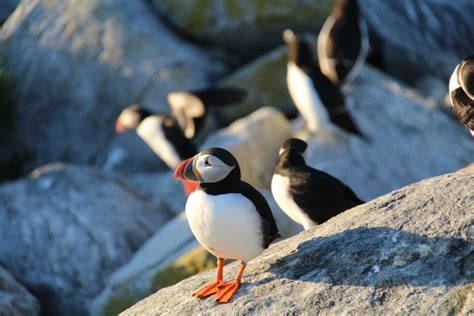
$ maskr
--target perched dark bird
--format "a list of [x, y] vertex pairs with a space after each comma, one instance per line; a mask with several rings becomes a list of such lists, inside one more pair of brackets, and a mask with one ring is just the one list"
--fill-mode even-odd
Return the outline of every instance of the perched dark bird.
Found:
[[470, 130], [472, 136], [474, 137], [474, 55], [470, 55], [462, 60], [460, 64], [456, 66], [454, 71], [451, 76], [449, 84], [449, 92], [452, 106], [455, 114], [462, 124]]
[[[239, 287], [247, 261], [259, 255], [273, 241], [279, 237], [278, 229], [269, 206], [263, 196], [249, 184], [241, 180], [240, 168], [236, 159], [231, 153], [221, 148], [209, 148], [182, 163], [175, 171], [175, 178], [199, 182], [199, 186], [188, 198], [186, 205], [186, 213], [191, 230], [200, 244], [207, 250], [218, 258], [218, 269], [216, 281], [198, 290], [192, 295], [201, 298], [217, 293], [217, 301], [221, 303], [228, 303]], [[233, 282], [223, 282], [223, 271], [224, 259], [233, 259], [241, 261], [239, 271]]]
[[307, 143], [299, 139], [292, 138], [286, 141], [279, 150], [279, 158], [274, 173], [271, 184], [272, 193], [275, 200], [282, 210], [293, 220], [303, 226], [306, 230], [324, 222], [344, 211], [363, 203], [349, 187], [336, 178], [322, 171], [307, 166], [303, 155], [307, 147]]
[[241, 102], [245, 97], [247, 92], [239, 88], [225, 87], [214, 87], [205, 89], [192, 91], [182, 91], [169, 93], [167, 98], [172, 114], [177, 120], [187, 138], [190, 139], [194, 138], [205, 125], [206, 119], [213, 108], [220, 106]]
[[[195, 155], [197, 150], [192, 142], [185, 137], [179, 126], [170, 116], [153, 113], [135, 104], [124, 109], [116, 120], [116, 132], [120, 133], [129, 130], [135, 130], [142, 140], [146, 142], [153, 152], [165, 162], [170, 169], [175, 169], [184, 160]], [[183, 182], [183, 186], [186, 193], [192, 192], [196, 186], [194, 183], [189, 183]]]
[[348, 132], [359, 136], [364, 137], [357, 126], [354, 122], [345, 104], [344, 97], [338, 86], [333, 83], [322, 73], [320, 68], [315, 62], [310, 46], [303, 38], [298, 38], [291, 30], [287, 30], [283, 33], [283, 37], [288, 46], [287, 84], [290, 95], [294, 103], [306, 122], [310, 131], [314, 133], [319, 132], [334, 132], [335, 129], [340, 128]]
[[327, 19], [322, 28], [319, 34], [317, 42], [317, 49], [319, 64], [323, 73], [333, 82], [346, 87], [349, 86], [363, 66], [369, 50], [369, 40], [367, 26], [359, 11], [357, 0], [336, 0], [332, 13]]

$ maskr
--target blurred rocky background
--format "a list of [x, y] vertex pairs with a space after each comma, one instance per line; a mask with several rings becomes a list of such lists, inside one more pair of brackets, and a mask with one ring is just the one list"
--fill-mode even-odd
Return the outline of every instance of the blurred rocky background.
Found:
[[[280, 36], [286, 27], [305, 34], [314, 41], [333, 5], [333, 0], [222, 1], [186, 0], [2, 0], [0, 5], [0, 214], [0, 314], [15, 315], [115, 315], [159, 289], [214, 266], [213, 258], [197, 245], [183, 214], [186, 199], [179, 183], [172, 180], [172, 173], [135, 133], [114, 134], [114, 122], [121, 110], [138, 99], [150, 110], [168, 112], [166, 96], [171, 91], [202, 88], [216, 84], [237, 86], [247, 90], [247, 98], [239, 104], [216, 110], [215, 125], [220, 128], [202, 140], [199, 147], [218, 146], [230, 149], [239, 160], [244, 178], [261, 190], [268, 199], [284, 237], [292, 236], [300, 231], [275, 204], [268, 190], [279, 146], [289, 137], [298, 136], [309, 142], [309, 163], [342, 179], [363, 199], [370, 200], [416, 181], [457, 170], [474, 160], [474, 142], [469, 133], [453, 116], [446, 102], [449, 76], [458, 62], [474, 50], [474, 2], [470, 0], [358, 0], [369, 29], [371, 49], [368, 60], [347, 96], [351, 101], [351, 112], [360, 127], [372, 140], [367, 142], [354, 137], [324, 139], [301, 130], [301, 123], [286, 87], [287, 50]], [[466, 204], [467, 211], [462, 214], [474, 214], [472, 197]], [[474, 187], [465, 185], [474, 197]]]

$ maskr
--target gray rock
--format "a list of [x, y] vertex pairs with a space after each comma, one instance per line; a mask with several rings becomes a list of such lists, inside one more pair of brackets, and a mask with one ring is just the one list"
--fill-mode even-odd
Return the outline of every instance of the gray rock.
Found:
[[[93, 155], [102, 147], [109, 144], [113, 135], [114, 122], [121, 109], [134, 101], [143, 87], [151, 80], [154, 84], [143, 96], [142, 104], [154, 110], [167, 111], [166, 96], [168, 92], [178, 89], [199, 88], [206, 85], [223, 70], [221, 63], [211, 60], [203, 51], [178, 39], [160, 23], [146, 5], [141, 1], [115, 0], [103, 0], [79, 2], [72, 0], [23, 0], [0, 30], [0, 54], [5, 57], [5, 67], [13, 82], [18, 103], [16, 109], [16, 147], [30, 153], [32, 160], [24, 162], [26, 169], [53, 161], [61, 161], [81, 163], [99, 160], [110, 155], [106, 147], [98, 158]], [[143, 162], [139, 159], [134, 163], [138, 165]], [[135, 155], [140, 158], [140, 151]], [[144, 150], [148, 150], [143, 143]]]
[[373, 69], [365, 66], [348, 95], [351, 113], [361, 129], [371, 140], [365, 141], [357, 137], [345, 135], [310, 135], [305, 132], [296, 135], [309, 141], [308, 159], [309, 165], [328, 172], [344, 181], [362, 198], [367, 200], [414, 182], [440, 174], [455, 171], [471, 162], [474, 155], [474, 148], [471, 137], [456, 120], [447, 116], [414, 91]]
[[382, 61], [387, 70], [398, 78], [413, 84], [420, 78], [426, 76], [438, 76], [447, 81], [451, 73], [460, 60], [472, 52], [472, 43], [474, 39], [474, 26], [471, 13], [474, 9], [474, 2], [469, 0], [451, 1], [436, 0], [432, 1], [419, 1], [405, 0], [395, 1], [362, 0], [358, 1], [364, 17], [368, 22], [369, 32], [376, 34], [378, 38], [373, 44], [382, 55]]
[[39, 315], [40, 310], [38, 302], [35, 297], [30, 294], [22, 285], [18, 283], [12, 275], [0, 265], [0, 307], [1, 315], [8, 316], [32, 316]]
[[281, 33], [287, 28], [292, 28], [298, 31], [317, 31], [323, 24], [333, 5], [333, 0], [308, 1], [304, 0], [292, 1], [280, 0], [268, 2], [257, 2], [249, 0], [234, 1], [230, 0], [213, 1], [159, 0], [151, 0], [152, 4], [157, 10], [162, 18], [166, 20], [182, 32], [203, 42], [212, 44], [222, 47], [238, 61], [251, 59], [273, 48], [282, 43]]
[[283, 114], [275, 108], [266, 106], [259, 109], [248, 116], [236, 121], [224, 129], [217, 131], [207, 138], [201, 148], [216, 147], [222, 147], [232, 152], [237, 159], [242, 173], [242, 178], [256, 187], [269, 188], [274, 166], [278, 157], [278, 151], [281, 145], [284, 141], [292, 136], [290, 124]]
[[20, 1], [21, 0], [2, 0], [1, 4], [0, 5], [0, 24], [3, 23], [14, 10]]
[[39, 299], [44, 313], [48, 315], [83, 315], [88, 301], [100, 291], [107, 276], [127, 261], [143, 242], [168, 220], [170, 216], [165, 207], [154, 208], [118, 179], [103, 174], [91, 168], [54, 164], [42, 167], [34, 171], [30, 177], [18, 181], [5, 184], [0, 187], [0, 257], [2, 262], [21, 283], [26, 285]]
[[[309, 315], [319, 314], [336, 315], [345, 314], [356, 315], [447, 314], [470, 314], [474, 312], [474, 186], [474, 174], [472, 170], [440, 176], [408, 186], [345, 212], [319, 226], [273, 245], [264, 253], [249, 263], [241, 288], [230, 304], [216, 304], [214, 298], [200, 300], [191, 297], [192, 291], [215, 278], [215, 271], [203, 273], [185, 280], [174, 286], [162, 289], [125, 311], [120, 315], [205, 314], [235, 314], [239, 315], [282, 314], [290, 313]], [[224, 271], [226, 279], [230, 279], [236, 271], [238, 263], [232, 263]]]
[[[215, 267], [215, 258], [201, 247], [195, 239], [187, 222], [186, 216], [184, 211], [164, 226], [140, 248], [128, 263], [112, 274], [103, 290], [93, 301], [91, 305], [91, 314], [95, 316], [104, 315], [115, 315], [147, 296], [161, 288], [175, 284], [181, 280], [200, 272], [208, 270]], [[260, 189], [270, 206], [283, 238], [292, 236], [301, 231], [300, 226], [291, 221], [288, 217], [277, 205], [269, 191]]]

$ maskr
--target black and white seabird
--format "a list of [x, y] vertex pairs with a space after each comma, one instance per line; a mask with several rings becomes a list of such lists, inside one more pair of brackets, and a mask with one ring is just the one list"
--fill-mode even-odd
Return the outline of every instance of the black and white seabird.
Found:
[[[265, 199], [258, 191], [249, 184], [241, 180], [240, 168], [236, 159], [230, 152], [221, 148], [209, 148], [182, 163], [175, 171], [175, 178], [198, 182], [199, 186], [188, 198], [186, 205], [186, 215], [193, 234], [201, 245], [218, 259], [217, 280], [205, 286], [196, 291], [193, 296], [202, 298], [216, 293], [217, 301], [221, 303], [228, 303], [239, 287], [247, 261], [259, 255], [273, 241], [280, 236], [270, 208]], [[239, 271], [233, 282], [223, 282], [223, 271], [224, 259], [241, 260]]]
[[305, 230], [315, 226], [324, 222], [344, 211], [363, 203], [349, 187], [336, 178], [322, 171], [307, 166], [305, 161], [304, 154], [307, 147], [307, 143], [299, 139], [293, 138], [286, 141], [279, 150], [279, 157], [271, 183], [271, 190], [276, 202], [285, 213], [293, 220], [303, 226]]
[[[116, 121], [115, 130], [119, 133], [129, 130], [135, 130], [140, 137], [152, 150], [158, 157], [160, 157], [170, 169], [175, 169], [183, 161], [190, 157], [194, 156], [197, 152], [197, 150], [193, 143], [185, 137], [179, 126], [170, 116], [159, 114], [155, 114], [136, 104], [134, 104], [124, 109], [120, 114]], [[188, 194], [194, 190], [196, 184], [183, 182], [184, 189]]]
[[216, 107], [240, 102], [245, 98], [246, 92], [240, 88], [228, 87], [214, 87], [205, 89], [190, 91], [180, 91], [169, 93], [167, 98], [172, 114], [177, 120], [187, 138], [190, 139], [194, 138], [205, 125], [210, 111]]
[[449, 84], [449, 92], [452, 106], [455, 114], [462, 124], [470, 130], [472, 136], [474, 137], [474, 55], [470, 55], [462, 60], [460, 64], [457, 65], [451, 76]]
[[317, 53], [321, 70], [331, 81], [347, 88], [355, 78], [363, 66], [369, 50], [369, 39], [367, 26], [363, 18], [360, 13], [357, 0], [336, 0], [334, 7], [331, 14], [326, 20], [318, 36], [317, 45]]
[[345, 100], [340, 88], [329, 80], [321, 71], [314, 59], [309, 44], [302, 38], [298, 38], [291, 30], [287, 30], [283, 33], [283, 37], [288, 46], [287, 84], [290, 95], [295, 105], [305, 120], [311, 133], [322, 132], [334, 132], [335, 129], [340, 128], [348, 132], [359, 136], [364, 137], [357, 126], [354, 122], [345, 104]]

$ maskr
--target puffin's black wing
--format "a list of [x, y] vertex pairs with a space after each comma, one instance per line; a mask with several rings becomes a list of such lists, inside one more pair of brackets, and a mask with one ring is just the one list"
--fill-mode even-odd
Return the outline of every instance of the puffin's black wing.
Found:
[[307, 166], [293, 167], [290, 171], [291, 175], [290, 180], [290, 194], [293, 198], [295, 202], [302, 210], [306, 212], [313, 221], [320, 224], [344, 211], [360, 204], [364, 203], [348, 186], [336, 178], [326, 173]]
[[255, 205], [256, 209], [259, 214], [262, 221], [263, 243], [263, 247], [266, 248], [270, 245], [271, 242], [280, 237], [280, 233], [279, 232], [274, 218], [270, 208], [266, 200], [261, 193], [249, 184], [241, 180], [239, 187], [239, 193], [243, 194], [247, 198]]
[[197, 154], [197, 150], [193, 143], [188, 139], [185, 136], [178, 123], [174, 121], [171, 117], [165, 117], [162, 126], [165, 137], [171, 143], [181, 159], [184, 160], [193, 156]]
[[466, 93], [460, 87], [451, 92], [451, 99], [453, 106], [453, 110], [456, 116], [460, 121], [465, 126], [472, 131], [474, 131], [474, 100], [470, 99]]
[[340, 88], [328, 79], [321, 71], [318, 65], [314, 65], [312, 68], [303, 70], [310, 76], [313, 83], [314, 88], [317, 92], [322, 103], [328, 112], [330, 120], [335, 124], [350, 133], [365, 137], [353, 120], [345, 104], [345, 100]]

